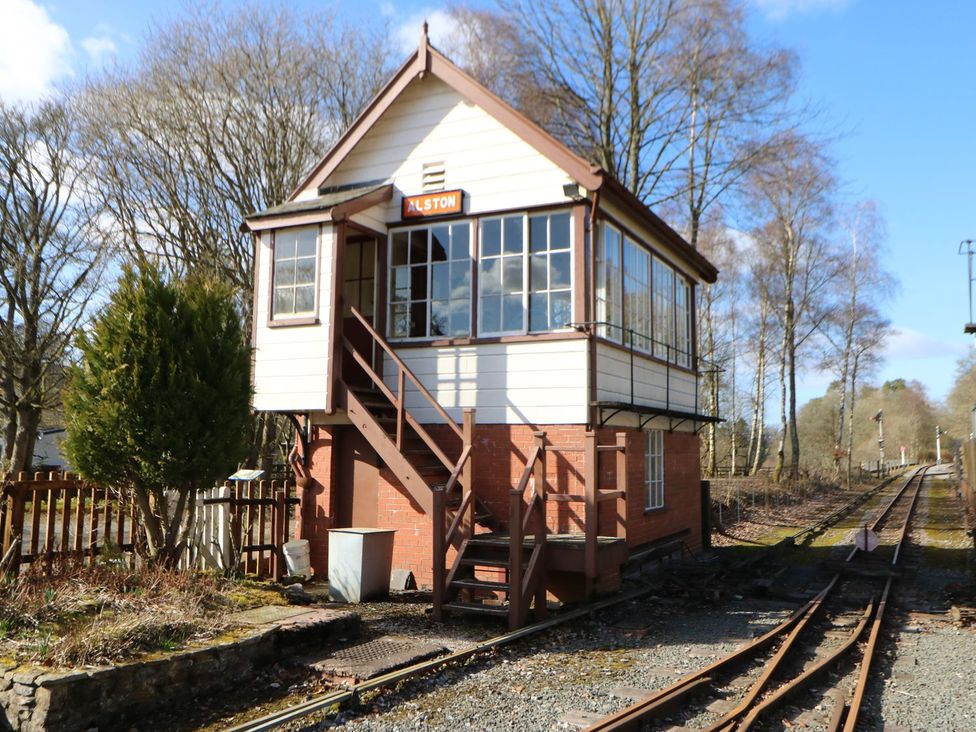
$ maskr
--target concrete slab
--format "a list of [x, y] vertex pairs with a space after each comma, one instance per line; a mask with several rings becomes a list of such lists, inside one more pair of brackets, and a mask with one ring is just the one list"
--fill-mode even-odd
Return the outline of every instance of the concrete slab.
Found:
[[411, 639], [388, 636], [384, 636], [367, 642], [338, 650], [325, 657], [306, 657], [298, 661], [303, 665], [339, 684], [348, 684], [379, 676], [396, 669], [446, 653], [448, 649], [438, 644], [417, 642]]
[[231, 614], [228, 619], [237, 624], [254, 626], [271, 625], [277, 625], [284, 621], [291, 620], [297, 617], [315, 612], [312, 608], [291, 606], [272, 606], [259, 607]]
[[556, 729], [583, 729], [591, 726], [600, 720], [604, 717], [595, 713], [577, 710], [572, 710], [562, 715], [557, 721], [556, 725]]
[[612, 688], [609, 693], [613, 696], [636, 701], [645, 698], [653, 693], [652, 690], [638, 687], [626, 686]]

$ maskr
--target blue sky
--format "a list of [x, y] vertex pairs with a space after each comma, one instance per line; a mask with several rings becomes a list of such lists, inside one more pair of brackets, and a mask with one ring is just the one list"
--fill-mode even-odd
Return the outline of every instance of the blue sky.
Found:
[[[890, 339], [879, 379], [914, 378], [925, 384], [934, 398], [942, 399], [951, 385], [956, 362], [972, 341], [961, 330], [968, 317], [965, 259], [955, 254], [959, 240], [976, 236], [976, 151], [972, 129], [976, 121], [976, 86], [973, 82], [972, 28], [976, 28], [976, 3], [895, 0], [749, 0], [749, 24], [757, 40], [795, 49], [801, 61], [800, 96], [821, 110], [817, 130], [836, 138], [833, 149], [847, 198], [875, 200], [888, 223], [888, 266], [902, 284], [887, 313], [899, 333]], [[136, 53], [147, 24], [165, 5], [127, 0], [0, 0], [0, 99], [34, 99], [54, 85], [117, 57], [125, 59]], [[429, 17], [433, 42], [449, 30], [439, 4], [402, 0], [394, 4], [378, 0], [360, 0], [350, 9], [338, 2], [340, 15], [365, 19], [386, 18], [407, 47], [415, 40], [421, 19]], [[798, 392], [801, 402], [822, 393], [829, 378], [808, 374]], [[306, 0], [296, 6], [329, 7]]]

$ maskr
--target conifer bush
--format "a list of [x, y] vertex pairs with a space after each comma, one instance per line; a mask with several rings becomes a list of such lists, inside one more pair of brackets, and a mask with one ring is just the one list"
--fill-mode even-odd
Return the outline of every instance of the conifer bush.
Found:
[[71, 463], [83, 478], [127, 490], [134, 496], [146, 534], [148, 558], [169, 566], [176, 562], [188, 536], [190, 510], [197, 490], [211, 486], [230, 473], [245, 454], [250, 394], [250, 354], [242, 339], [242, 326], [232, 290], [226, 285], [198, 276], [170, 282], [153, 266], [125, 269], [111, 300], [77, 342], [81, 362], [71, 368], [64, 398], [67, 434], [65, 444]]

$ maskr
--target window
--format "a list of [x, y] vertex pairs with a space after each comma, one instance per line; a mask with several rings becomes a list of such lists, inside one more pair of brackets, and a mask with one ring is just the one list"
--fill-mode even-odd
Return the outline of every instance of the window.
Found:
[[470, 223], [462, 222], [397, 231], [390, 235], [390, 303], [389, 334], [395, 338], [460, 337], [470, 335], [471, 321], [471, 274]]
[[566, 327], [572, 321], [571, 298], [571, 262], [570, 213], [529, 216], [529, 330], [533, 332], [554, 330]]
[[664, 469], [663, 430], [651, 430], [646, 433], [645, 468], [645, 510], [664, 508]]
[[350, 316], [352, 306], [367, 318], [372, 318], [374, 314], [375, 288], [375, 240], [371, 238], [347, 239], [343, 263], [343, 294], [344, 316]]
[[480, 319], [479, 334], [521, 333], [525, 331], [524, 303], [524, 258], [525, 250], [523, 216], [519, 215], [497, 219], [482, 220], [480, 230]]
[[675, 275], [673, 270], [661, 260], [654, 258], [653, 263], [653, 321], [654, 355], [663, 359], [673, 359], [674, 334], [675, 330], [674, 319], [674, 289]]
[[624, 334], [624, 344], [630, 344], [632, 337], [635, 348], [646, 352], [650, 352], [651, 314], [650, 255], [648, 251], [629, 238], [625, 238], [623, 249], [623, 316]]
[[692, 330], [692, 313], [694, 312], [692, 300], [692, 290], [690, 285], [684, 278], [678, 277], [676, 281], [676, 323], [677, 327], [676, 350], [676, 363], [685, 367], [691, 367], [692, 363], [691, 353], [692, 349], [692, 342], [691, 338]]
[[302, 315], [310, 315], [315, 312], [316, 268], [318, 231], [317, 227], [279, 230], [274, 234], [274, 257], [272, 319]]
[[619, 326], [623, 326], [621, 287], [621, 244], [622, 234], [612, 226], [604, 225], [602, 233], [603, 247], [602, 257], [598, 257], [597, 288], [596, 301], [598, 321], [611, 324], [599, 326], [598, 333], [602, 336], [618, 342], [622, 342], [622, 331]]

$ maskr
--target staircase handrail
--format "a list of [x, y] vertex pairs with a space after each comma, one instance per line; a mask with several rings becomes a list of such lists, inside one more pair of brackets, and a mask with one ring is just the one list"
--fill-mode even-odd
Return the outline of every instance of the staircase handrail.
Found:
[[[534, 594], [536, 619], [540, 619], [546, 614], [545, 563], [545, 550], [547, 543], [547, 532], [545, 506], [546, 500], [545, 432], [535, 432], [536, 445], [530, 453], [517, 487], [510, 491], [509, 552], [509, 625], [513, 628], [521, 627], [527, 615], [530, 599]], [[522, 562], [523, 543], [529, 523], [534, 516], [535, 520], [534, 543], [528, 565], [523, 573]], [[523, 495], [531, 480], [533, 491], [532, 498], [523, 503]]]

